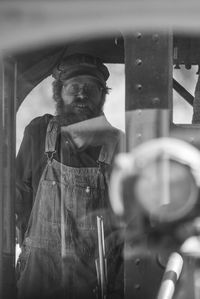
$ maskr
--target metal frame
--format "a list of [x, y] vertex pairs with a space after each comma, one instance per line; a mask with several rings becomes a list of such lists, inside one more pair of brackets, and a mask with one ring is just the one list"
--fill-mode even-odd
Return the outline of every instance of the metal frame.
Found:
[[17, 67], [14, 61], [10, 58], [3, 61], [2, 66], [1, 94], [0, 109], [1, 114], [0, 123], [1, 144], [0, 145], [0, 174], [1, 178], [0, 183], [0, 219], [1, 223], [0, 228], [1, 232], [0, 243], [0, 297], [5, 299], [10, 298], [15, 298], [16, 294], [15, 279], [15, 215], [14, 211], [15, 207], [15, 166], [16, 128], [15, 116], [16, 114], [15, 104], [16, 100], [16, 85]]

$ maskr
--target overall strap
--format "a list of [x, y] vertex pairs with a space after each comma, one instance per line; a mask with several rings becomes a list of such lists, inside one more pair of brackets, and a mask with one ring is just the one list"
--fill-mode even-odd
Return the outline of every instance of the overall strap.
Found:
[[56, 144], [58, 132], [58, 123], [56, 122], [54, 116], [49, 122], [48, 126], [47, 127], [46, 135], [45, 146], [45, 152], [48, 156], [50, 159], [51, 155], [53, 158], [53, 155], [56, 151]]

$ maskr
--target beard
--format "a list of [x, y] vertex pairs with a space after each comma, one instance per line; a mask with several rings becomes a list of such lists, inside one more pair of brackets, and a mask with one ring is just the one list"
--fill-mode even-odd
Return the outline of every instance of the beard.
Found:
[[82, 104], [82, 101], [77, 99], [74, 100], [73, 103], [69, 104], [64, 104], [64, 102], [61, 98], [60, 100], [56, 105], [56, 112], [57, 110], [56, 120], [59, 122], [60, 126], [66, 126], [75, 123], [79, 122], [96, 117], [102, 114], [102, 106], [100, 107], [91, 104], [86, 106], [88, 107], [83, 109], [77, 107], [76, 105], [81, 104]]

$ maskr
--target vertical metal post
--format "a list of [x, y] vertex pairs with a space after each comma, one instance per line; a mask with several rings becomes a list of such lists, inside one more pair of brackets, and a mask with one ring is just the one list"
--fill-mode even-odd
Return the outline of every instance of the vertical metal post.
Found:
[[3, 60], [1, 56], [0, 59], [0, 70], [1, 74], [0, 79], [0, 139], [2, 142], [0, 142], [0, 298], [3, 298], [3, 181], [2, 176], [3, 172], [3, 109], [4, 89], [4, 73]]
[[16, 99], [16, 85], [17, 67], [15, 62], [12, 59], [8, 58], [2, 61], [2, 68], [1, 72], [2, 76], [1, 81], [1, 95], [0, 110], [1, 114], [0, 125], [0, 135], [1, 139], [0, 152], [0, 215], [0, 230], [1, 234], [0, 239], [0, 294], [2, 299], [15, 298], [15, 224], [15, 215], [14, 211], [15, 193], [15, 155], [16, 133], [15, 115], [16, 111], [15, 105]]
[[166, 33], [158, 32], [134, 32], [125, 37], [125, 63], [126, 85], [126, 120], [127, 146], [128, 150], [145, 141], [159, 136], [168, 135], [171, 116], [170, 112], [172, 101], [172, 34], [167, 32]]
[[169, 93], [171, 92], [172, 86], [169, 87], [169, 82], [173, 79], [170, 79], [169, 74], [172, 66], [169, 64], [172, 59], [172, 37], [170, 33], [148, 32], [150, 33], [136, 32], [125, 37], [125, 63], [126, 85], [126, 110], [147, 109], [168, 109], [170, 104]]
[[[170, 110], [172, 103], [172, 37], [171, 33], [148, 32], [134, 32], [125, 37], [125, 63], [126, 85], [126, 124], [127, 150], [129, 151], [136, 146], [150, 139], [167, 135], [170, 127]], [[134, 242], [130, 243], [130, 239], [125, 241], [124, 259], [125, 259], [124, 271], [125, 287], [125, 299], [136, 298], [140, 299], [147, 298], [152, 299], [156, 297], [158, 286], [162, 278], [162, 270], [149, 251], [147, 240], [144, 236], [143, 241], [143, 254], [141, 254], [141, 249], [134, 248]], [[133, 230], [138, 230], [139, 235], [141, 225], [139, 221], [141, 218], [137, 214], [137, 218], [134, 222]]]

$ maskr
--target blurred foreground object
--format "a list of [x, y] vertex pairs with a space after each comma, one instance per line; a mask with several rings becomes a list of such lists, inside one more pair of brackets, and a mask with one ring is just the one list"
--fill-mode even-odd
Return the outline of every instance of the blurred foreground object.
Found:
[[[125, 154], [121, 154], [117, 156], [111, 178], [110, 195], [111, 204], [114, 211], [123, 221], [126, 227], [124, 256], [125, 264], [125, 299], [134, 298], [140, 299], [147, 298], [174, 298], [178, 299], [195, 298], [196, 286], [197, 282], [196, 273], [200, 273], [198, 270], [198, 264], [193, 255], [189, 253], [185, 254], [181, 249], [182, 244], [190, 237], [194, 235], [199, 235], [199, 226], [197, 221], [199, 214], [200, 160], [200, 155], [199, 151], [188, 143], [176, 139], [168, 138], [160, 138], [145, 143], [135, 148], [132, 152]], [[177, 264], [181, 274], [179, 282], [177, 273], [176, 281], [163, 282], [169, 264], [176, 268], [176, 260], [172, 259], [173, 264], [170, 257], [173, 252], [177, 253], [181, 252], [184, 266], [182, 271], [182, 262]], [[168, 293], [172, 297], [164, 297]]]
[[[131, 153], [118, 155], [111, 180], [111, 202], [114, 212], [118, 215], [130, 219], [133, 206], [137, 203], [145, 214], [150, 216], [152, 220], [162, 223], [170, 223], [182, 219], [192, 212], [198, 200], [198, 189], [200, 185], [200, 153], [196, 148], [183, 141], [170, 138], [160, 138], [143, 144], [135, 149]], [[129, 200], [125, 202], [125, 194], [129, 190]]]
[[173, 296], [175, 289], [176, 282], [177, 282], [180, 276], [182, 270], [183, 264], [183, 260], [180, 254], [179, 254], [175, 252], [170, 255], [166, 268], [161, 285], [157, 298], [158, 299], [169, 299], [173, 298]]

